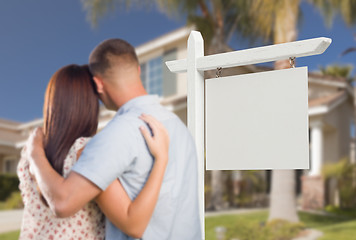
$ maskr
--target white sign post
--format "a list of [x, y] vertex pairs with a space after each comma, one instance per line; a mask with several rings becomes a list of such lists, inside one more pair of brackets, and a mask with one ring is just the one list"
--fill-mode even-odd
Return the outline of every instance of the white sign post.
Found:
[[[170, 71], [175, 73], [187, 72], [188, 84], [187, 91], [188, 127], [196, 142], [198, 157], [198, 183], [201, 226], [204, 240], [204, 157], [206, 152], [207, 170], [218, 169], [239, 169], [309, 169], [308, 148], [308, 141], [307, 68], [289, 69], [204, 80], [204, 71], [273, 61], [320, 54], [324, 52], [332, 42], [330, 38], [318, 38], [219, 54], [204, 56], [204, 43], [200, 32], [192, 31], [188, 40], [188, 50], [187, 59], [165, 62]], [[206, 136], [206, 145], [203, 143]]]

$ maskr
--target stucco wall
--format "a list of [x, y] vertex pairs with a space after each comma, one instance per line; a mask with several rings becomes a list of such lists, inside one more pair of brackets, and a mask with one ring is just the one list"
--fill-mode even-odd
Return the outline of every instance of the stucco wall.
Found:
[[326, 124], [324, 128], [324, 162], [335, 162], [339, 160], [344, 157], [348, 157], [350, 152], [350, 126], [353, 116], [353, 108], [351, 102], [347, 100], [327, 114], [323, 119]]
[[[187, 77], [186, 73], [178, 73], [177, 76], [177, 95], [186, 95], [187, 93]], [[185, 41], [181, 42], [180, 43], [177, 47], [177, 59], [183, 59], [187, 57], [187, 42]]]
[[340, 130], [339, 139], [341, 140], [337, 143], [339, 143], [339, 159], [344, 157], [348, 157], [350, 153], [350, 143], [351, 139], [350, 134], [350, 126], [353, 119], [354, 112], [353, 107], [350, 101], [346, 101], [338, 110], [339, 122], [339, 126], [338, 126]]
[[184, 108], [177, 111], [174, 111], [175, 114], [182, 120], [185, 125], [187, 125], [187, 108]]
[[331, 128], [330, 129], [324, 130], [324, 144], [323, 148], [324, 150], [323, 155], [323, 159], [324, 163], [332, 162], [336, 162], [339, 158], [339, 153], [338, 155], [339, 150], [338, 141], [339, 140], [338, 133], [337, 129]]

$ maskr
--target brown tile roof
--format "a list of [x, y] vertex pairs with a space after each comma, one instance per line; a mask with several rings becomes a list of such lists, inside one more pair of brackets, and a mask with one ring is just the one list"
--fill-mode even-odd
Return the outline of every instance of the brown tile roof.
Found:
[[334, 81], [338, 82], [347, 83], [347, 82], [346, 78], [342, 77], [337, 77], [325, 75], [322, 74], [317, 72], [309, 72], [309, 77], [316, 78], [324, 80]]
[[308, 104], [309, 107], [313, 107], [323, 105], [329, 105], [331, 104], [340, 98], [345, 94], [346, 94], [346, 91], [339, 91], [337, 93], [322, 97], [314, 99], [309, 99]]
[[0, 118], [0, 123], [8, 125], [17, 126], [21, 124], [21, 123], [11, 120], [7, 120], [7, 119]]
[[[308, 76], [312, 78], [324, 80], [340, 82], [345, 83], [347, 83], [347, 80], [345, 78], [341, 77], [336, 77], [320, 74], [322, 73], [316, 72], [308, 72]], [[255, 66], [257, 70], [264, 71], [270, 71], [275, 69], [273, 68], [268, 66], [254, 65], [254, 68]]]

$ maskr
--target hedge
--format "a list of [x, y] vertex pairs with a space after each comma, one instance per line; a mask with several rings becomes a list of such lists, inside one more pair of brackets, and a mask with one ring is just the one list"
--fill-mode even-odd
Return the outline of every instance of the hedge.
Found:
[[16, 174], [0, 174], [0, 201], [4, 201], [5, 200], [10, 196], [12, 192], [19, 191], [18, 187], [19, 185], [19, 180]]

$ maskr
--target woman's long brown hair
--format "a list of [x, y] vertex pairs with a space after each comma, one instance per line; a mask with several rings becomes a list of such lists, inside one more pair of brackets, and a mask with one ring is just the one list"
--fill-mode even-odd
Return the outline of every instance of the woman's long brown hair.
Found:
[[64, 160], [75, 140], [80, 137], [88, 137], [92, 136], [96, 133], [98, 122], [99, 105], [98, 96], [96, 89], [87, 65], [82, 66], [74, 65], [68, 65], [58, 70], [51, 78], [46, 90], [44, 106], [44, 147], [46, 155], [53, 168], [62, 176], [63, 170]]

